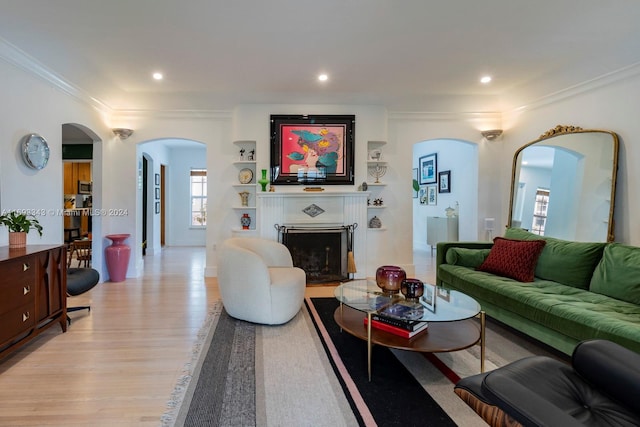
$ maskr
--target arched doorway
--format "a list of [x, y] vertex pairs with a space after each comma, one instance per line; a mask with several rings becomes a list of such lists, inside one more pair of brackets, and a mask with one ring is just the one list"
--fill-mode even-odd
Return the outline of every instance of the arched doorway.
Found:
[[139, 194], [142, 230], [142, 242], [140, 256], [145, 252], [149, 254], [159, 253], [162, 248], [164, 234], [164, 243], [170, 246], [206, 246], [206, 227], [192, 227], [189, 222], [190, 214], [190, 171], [194, 169], [206, 170], [206, 145], [198, 141], [174, 138], [164, 138], [139, 143], [137, 147], [137, 155], [141, 165], [143, 178], [142, 190]]
[[[423, 250], [431, 249], [427, 243], [427, 217], [446, 217], [446, 209], [452, 208], [457, 210], [458, 220], [458, 234], [459, 240], [476, 241], [478, 236], [478, 147], [475, 143], [461, 140], [447, 139], [435, 139], [415, 143], [413, 149], [413, 165], [419, 184], [418, 195], [414, 195], [413, 214], [413, 235], [414, 249]], [[435, 156], [434, 173], [435, 181], [420, 179], [420, 161], [432, 160]], [[427, 192], [436, 198], [426, 201], [421, 195], [426, 196]], [[443, 179], [448, 180], [446, 187], [441, 188], [440, 184]]]
[[[102, 206], [102, 167], [103, 147], [101, 138], [91, 129], [81, 124], [75, 123], [66, 123], [61, 125], [62, 157], [64, 163], [63, 190], [63, 195], [61, 199], [65, 201], [65, 212], [68, 212], [67, 208], [71, 208], [76, 215], [65, 216], [64, 223], [65, 229], [74, 228], [79, 228], [79, 237], [102, 236], [102, 216], [92, 216], [92, 209]], [[102, 255], [103, 243], [101, 238], [92, 239], [92, 267], [102, 273], [104, 264]], [[72, 237], [65, 232], [65, 241]]]

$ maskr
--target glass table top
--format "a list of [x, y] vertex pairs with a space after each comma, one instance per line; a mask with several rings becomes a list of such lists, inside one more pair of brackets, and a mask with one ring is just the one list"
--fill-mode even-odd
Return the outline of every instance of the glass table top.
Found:
[[354, 309], [364, 312], [370, 312], [406, 320], [412, 320], [434, 322], [458, 321], [474, 317], [481, 311], [481, 306], [471, 297], [459, 291], [450, 290], [424, 283], [424, 295], [418, 300], [408, 300], [399, 292], [392, 295], [385, 294], [376, 284], [375, 279], [362, 279], [343, 283], [337, 287], [334, 292], [336, 298], [342, 303]]

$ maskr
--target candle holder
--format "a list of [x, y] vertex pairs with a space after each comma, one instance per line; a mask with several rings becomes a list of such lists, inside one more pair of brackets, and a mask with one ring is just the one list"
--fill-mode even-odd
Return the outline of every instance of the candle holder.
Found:
[[376, 164], [377, 165], [372, 165], [368, 167], [368, 171], [369, 175], [375, 178], [375, 183], [378, 184], [380, 183], [380, 178], [385, 175], [387, 171], [387, 167], [386, 165]]

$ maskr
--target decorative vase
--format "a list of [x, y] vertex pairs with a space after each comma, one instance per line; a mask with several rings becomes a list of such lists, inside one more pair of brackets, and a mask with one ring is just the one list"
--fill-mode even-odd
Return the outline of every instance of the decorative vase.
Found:
[[418, 279], [412, 278], [408, 278], [403, 280], [401, 284], [401, 293], [409, 300], [417, 300], [423, 295], [424, 291], [424, 283]]
[[369, 228], [381, 228], [382, 224], [380, 219], [376, 216], [374, 216], [369, 222]]
[[112, 240], [112, 244], [105, 248], [105, 260], [110, 279], [113, 282], [121, 282], [125, 280], [128, 267], [131, 249], [129, 245], [125, 244], [123, 241], [130, 237], [130, 234], [112, 234], [105, 237]]
[[401, 267], [388, 265], [379, 267], [376, 272], [376, 285], [381, 288], [384, 293], [389, 294], [395, 294], [400, 290], [402, 282], [406, 279], [406, 273]]
[[242, 229], [245, 230], [250, 230], [251, 218], [248, 213], [244, 213], [242, 216], [240, 222], [241, 220]]
[[266, 169], [262, 169], [261, 172], [261, 179], [257, 181], [261, 186], [261, 191], [265, 192], [266, 190], [266, 186], [269, 182], [269, 181], [266, 176], [267, 172], [267, 170]]
[[9, 249], [26, 248], [27, 233], [25, 232], [9, 232]]

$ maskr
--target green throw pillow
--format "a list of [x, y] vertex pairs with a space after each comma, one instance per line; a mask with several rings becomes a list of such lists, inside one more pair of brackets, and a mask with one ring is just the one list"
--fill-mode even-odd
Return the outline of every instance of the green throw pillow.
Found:
[[545, 240], [546, 244], [538, 260], [535, 271], [535, 276], [541, 279], [552, 281], [582, 289], [589, 289], [592, 275], [602, 256], [606, 243], [596, 242], [579, 242], [569, 241], [538, 235], [519, 228], [508, 228], [505, 233], [505, 238], [525, 240], [536, 240], [541, 239]]
[[458, 248], [454, 247], [448, 249], [446, 253], [446, 260], [447, 264], [458, 265], [475, 269], [483, 263], [490, 252], [490, 249], [480, 249]]
[[593, 275], [589, 290], [593, 292], [609, 296], [624, 301], [636, 304], [640, 304], [640, 248], [611, 243], [604, 250], [604, 254]]

